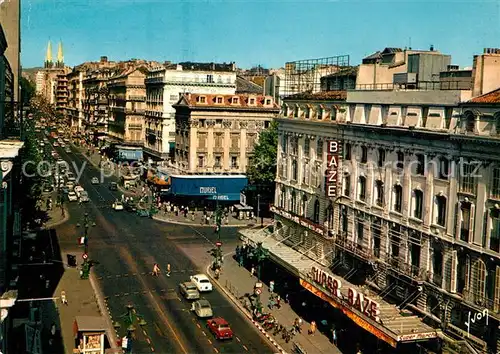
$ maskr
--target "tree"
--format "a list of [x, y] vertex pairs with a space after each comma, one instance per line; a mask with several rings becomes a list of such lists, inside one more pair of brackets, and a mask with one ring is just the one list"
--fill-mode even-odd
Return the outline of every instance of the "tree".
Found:
[[21, 77], [20, 81], [21, 91], [21, 101], [24, 107], [30, 104], [31, 99], [35, 96], [36, 90], [36, 88], [34, 84], [30, 81], [24, 77]]
[[276, 121], [272, 121], [268, 129], [262, 131], [259, 135], [259, 139], [257, 143], [254, 147], [254, 154], [247, 171], [247, 175], [251, 184], [258, 185], [273, 185], [276, 174], [277, 149], [278, 139], [278, 124]]

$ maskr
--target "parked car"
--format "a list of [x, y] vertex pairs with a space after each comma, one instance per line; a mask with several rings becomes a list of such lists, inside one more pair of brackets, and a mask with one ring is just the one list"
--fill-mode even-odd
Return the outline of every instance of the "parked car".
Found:
[[73, 182], [77, 181], [76, 180], [74, 174], [71, 172], [69, 172], [66, 174], [68, 181]]
[[112, 206], [113, 209], [117, 211], [125, 210], [124, 209], [124, 207], [122, 203], [120, 202], [114, 202]]
[[68, 147], [70, 146], [66, 147], [65, 152], [67, 153], [71, 153], [72, 152], [70, 147]]
[[78, 199], [78, 198], [75, 192], [74, 191], [70, 191], [68, 194], [68, 199], [70, 202], [73, 201], [77, 201]]
[[214, 318], [207, 321], [207, 326], [209, 330], [213, 333], [218, 340], [228, 339], [232, 339], [233, 337], [233, 332], [229, 325], [227, 321], [220, 317], [216, 317], [218, 318]]
[[213, 311], [211, 307], [211, 305], [208, 300], [202, 299], [196, 301], [192, 303], [191, 310], [192, 311], [200, 318], [209, 318], [213, 316]]
[[91, 182], [93, 185], [99, 184], [99, 178], [97, 177], [92, 177]]
[[109, 185], [109, 189], [113, 191], [114, 191], [118, 190], [118, 186], [116, 182], [111, 182]]
[[84, 191], [84, 188], [82, 186], [78, 185], [77, 184], [74, 188], [74, 192], [79, 196], [80, 196], [80, 193]]
[[193, 282], [196, 286], [199, 292], [209, 292], [213, 290], [212, 284], [211, 283], [208, 277], [204, 274], [197, 274], [190, 277], [191, 282]]
[[137, 205], [133, 202], [129, 202], [131, 201], [124, 203], [125, 210], [131, 212], [136, 212], [137, 210]]
[[195, 284], [191, 282], [184, 282], [179, 284], [179, 291], [182, 296], [188, 300], [196, 300], [200, 298], [200, 294]]

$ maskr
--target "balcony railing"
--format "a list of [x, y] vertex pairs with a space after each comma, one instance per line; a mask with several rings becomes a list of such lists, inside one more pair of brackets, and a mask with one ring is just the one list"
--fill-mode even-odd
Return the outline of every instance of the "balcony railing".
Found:
[[131, 101], [145, 101], [146, 97], [145, 96], [137, 95], [130, 95], [129, 97], [128, 95], [128, 100]]
[[398, 257], [394, 257], [390, 255], [386, 255], [386, 263], [390, 265], [392, 270], [396, 272], [404, 275], [410, 278], [420, 281], [424, 281], [426, 278], [427, 272], [423, 269], [415, 265], [407, 263], [402, 259]]
[[145, 110], [143, 109], [130, 109], [126, 108], [125, 111], [126, 114], [144, 114]]
[[438, 81], [434, 82], [426, 81], [420, 81], [422, 82], [400, 84], [390, 83], [368, 84], [357, 84], [355, 90], [363, 90], [367, 91], [376, 90], [405, 90], [409, 91], [416, 90], [422, 90], [426, 91], [435, 90], [470, 90], [470, 84], [458, 81]]
[[495, 301], [491, 299], [480, 294], [476, 294], [469, 290], [463, 290], [462, 297], [464, 301], [477, 306], [485, 308], [492, 311], [496, 313], [500, 312], [500, 300]]
[[348, 240], [346, 235], [340, 235], [336, 237], [335, 243], [338, 245], [349, 252], [358, 256], [363, 259], [369, 260], [374, 259], [369, 249], [357, 243], [350, 240]]

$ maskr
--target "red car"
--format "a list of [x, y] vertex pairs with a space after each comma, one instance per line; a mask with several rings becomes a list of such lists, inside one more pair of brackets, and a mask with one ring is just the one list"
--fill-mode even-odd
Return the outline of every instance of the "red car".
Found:
[[229, 325], [227, 321], [220, 317], [216, 317], [218, 318], [214, 318], [207, 321], [207, 325], [209, 329], [215, 336], [218, 340], [227, 339], [232, 339], [233, 337], [233, 332]]

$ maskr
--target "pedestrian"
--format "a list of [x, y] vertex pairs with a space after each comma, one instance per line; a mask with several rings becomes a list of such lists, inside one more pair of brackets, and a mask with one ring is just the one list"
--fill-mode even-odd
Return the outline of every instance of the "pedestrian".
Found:
[[65, 290], [61, 291], [61, 302], [62, 304], [67, 306], [68, 304], [68, 303], [65, 291], [63, 291]]
[[255, 268], [253, 265], [251, 268], [251, 276], [254, 276], [255, 274]]
[[153, 267], [152, 275], [155, 276], [159, 276], [160, 269], [157, 263], [155, 263]]
[[195, 212], [193, 209], [191, 212], [191, 218], [193, 222], [195, 219]]
[[332, 339], [332, 343], [336, 346], [337, 346], [337, 332], [335, 327], [333, 326], [331, 330]]
[[279, 294], [278, 294], [276, 298], [276, 306], [279, 310], [281, 307], [281, 298]]
[[313, 321], [310, 323], [310, 327], [308, 333], [310, 335], [314, 335], [316, 331], [317, 327], [316, 323], [317, 322]]
[[272, 279], [269, 284], [269, 290], [272, 294], [274, 291], [274, 287], [275, 283]]
[[170, 263], [168, 263], [166, 269], [166, 276], [169, 277], [170, 277], [171, 272], [171, 268]]

